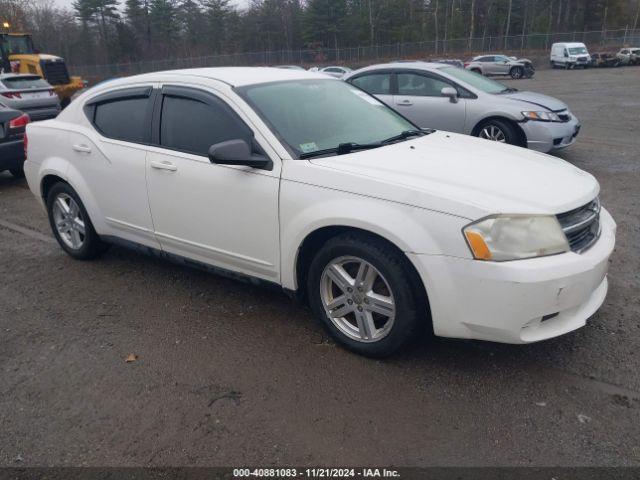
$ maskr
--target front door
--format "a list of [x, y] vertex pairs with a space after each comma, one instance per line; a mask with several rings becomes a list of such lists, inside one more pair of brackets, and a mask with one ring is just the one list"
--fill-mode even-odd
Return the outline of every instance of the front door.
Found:
[[258, 170], [242, 166], [225, 166], [211, 163], [208, 157], [209, 146], [232, 139], [245, 139], [260, 149], [261, 139], [253, 137], [253, 132], [224, 100], [210, 92], [190, 87], [164, 86], [162, 90], [161, 111], [154, 124], [157, 128], [155, 142], [160, 147], [150, 147], [147, 157], [147, 172], [149, 199], [155, 232], [163, 250], [221, 268], [258, 277], [275, 282], [279, 282], [279, 250], [278, 201], [280, 161], [274, 161], [273, 170]]
[[393, 108], [417, 125], [422, 128], [431, 128], [460, 133], [464, 133], [466, 110], [466, 102], [465, 98], [459, 98], [455, 104], [447, 97], [442, 96], [441, 89], [447, 87], [457, 88], [440, 77], [422, 72], [397, 72], [397, 93], [394, 97]]

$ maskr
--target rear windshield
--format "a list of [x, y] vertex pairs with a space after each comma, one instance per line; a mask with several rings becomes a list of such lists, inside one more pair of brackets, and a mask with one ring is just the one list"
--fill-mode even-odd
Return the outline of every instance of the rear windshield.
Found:
[[26, 77], [12, 77], [3, 79], [2, 82], [5, 87], [9, 89], [17, 90], [32, 89], [47, 88], [51, 88], [49, 84], [43, 79], [39, 77], [35, 76], [30, 76]]

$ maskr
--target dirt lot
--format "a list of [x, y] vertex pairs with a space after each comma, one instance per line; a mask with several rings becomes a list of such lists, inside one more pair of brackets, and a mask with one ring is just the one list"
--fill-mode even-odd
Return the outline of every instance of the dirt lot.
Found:
[[[387, 361], [373, 361], [348, 353], [329, 342], [306, 308], [282, 295], [114, 248], [98, 261], [80, 262], [68, 258], [52, 239], [45, 216], [23, 182], [0, 173], [0, 465], [332, 465], [640, 465], [640, 226], [640, 138], [638, 134], [640, 67], [614, 70], [542, 71], [532, 80], [508, 83], [563, 98], [584, 124], [578, 143], [559, 155], [596, 176], [602, 184], [601, 199], [619, 224], [618, 243], [610, 265], [610, 292], [602, 308], [583, 329], [555, 340], [524, 346], [448, 340], [421, 343]], [[124, 362], [130, 352], [139, 356], [136, 362]]]

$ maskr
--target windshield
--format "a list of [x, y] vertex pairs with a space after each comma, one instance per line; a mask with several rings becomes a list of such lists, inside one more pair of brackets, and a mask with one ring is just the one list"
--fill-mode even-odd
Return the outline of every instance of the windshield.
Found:
[[6, 55], [25, 54], [33, 53], [33, 49], [31, 39], [29, 36], [23, 35], [6, 35], [2, 37], [1, 36], [0, 41], [3, 45], [3, 49]]
[[486, 93], [494, 94], [507, 92], [514, 90], [501, 83], [468, 70], [448, 66], [439, 69], [454, 78], [463, 82], [473, 87]]
[[6, 88], [11, 89], [17, 90], [30, 89], [51, 88], [49, 84], [43, 79], [39, 77], [35, 76], [25, 76], [23, 77], [11, 77], [3, 79], [2, 83]]
[[344, 82], [335, 80], [294, 80], [248, 86], [237, 89], [243, 97], [269, 125], [276, 135], [289, 146], [298, 158], [329, 149], [335, 149], [342, 144], [369, 144], [382, 141], [417, 128], [411, 123], [377, 100], [366, 93]]
[[584, 47], [575, 47], [567, 49], [571, 55], [586, 54], [588, 53], [586, 48]]

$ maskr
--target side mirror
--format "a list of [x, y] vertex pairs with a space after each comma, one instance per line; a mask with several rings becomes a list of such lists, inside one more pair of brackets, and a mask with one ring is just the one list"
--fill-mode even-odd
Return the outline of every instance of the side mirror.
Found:
[[455, 88], [451, 87], [443, 87], [441, 90], [441, 96], [448, 97], [451, 103], [457, 103], [458, 101], [458, 93]]
[[251, 145], [246, 140], [240, 139], [234, 139], [212, 145], [208, 152], [211, 163], [228, 165], [247, 166], [254, 168], [271, 170], [272, 166], [271, 160], [262, 154], [253, 153]]

